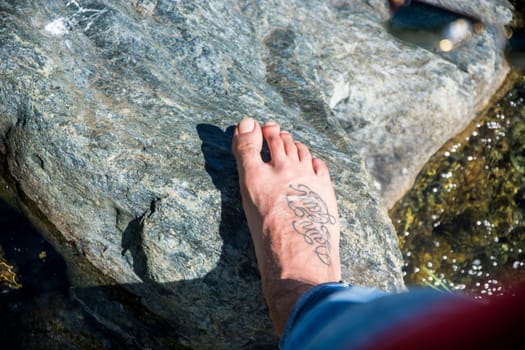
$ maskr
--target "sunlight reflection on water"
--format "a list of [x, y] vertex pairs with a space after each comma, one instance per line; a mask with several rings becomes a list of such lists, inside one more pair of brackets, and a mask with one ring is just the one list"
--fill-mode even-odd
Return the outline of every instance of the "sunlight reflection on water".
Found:
[[478, 297], [505, 293], [512, 283], [524, 279], [525, 265], [525, 75], [521, 77], [514, 87], [469, 128], [446, 145], [433, 157], [420, 174], [412, 190], [394, 207], [390, 213], [397, 231], [405, 260], [404, 272], [406, 284], [423, 284], [453, 290], [463, 290]]

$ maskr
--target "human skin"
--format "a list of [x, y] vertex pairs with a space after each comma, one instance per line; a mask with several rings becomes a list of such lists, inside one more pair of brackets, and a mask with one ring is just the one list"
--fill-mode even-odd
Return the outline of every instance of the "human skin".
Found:
[[[275, 329], [281, 335], [289, 315], [298, 298], [311, 287], [322, 283], [339, 281], [341, 277], [339, 250], [340, 228], [335, 194], [330, 178], [328, 169], [323, 160], [313, 157], [305, 144], [294, 141], [291, 134], [280, 130], [280, 126], [274, 122], [268, 122], [261, 126], [255, 119], [247, 118], [240, 121], [235, 130], [232, 142], [232, 150], [237, 162], [243, 207], [253, 242], [265, 297]], [[268, 162], [264, 162], [261, 156], [264, 136], [272, 159]]]

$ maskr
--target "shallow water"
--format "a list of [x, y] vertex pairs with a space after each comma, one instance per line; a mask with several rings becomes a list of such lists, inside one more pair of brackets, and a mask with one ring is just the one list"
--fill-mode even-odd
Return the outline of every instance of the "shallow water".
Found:
[[404, 267], [405, 282], [410, 285], [416, 284], [431, 285], [441, 289], [462, 290], [478, 297], [509, 292], [513, 283], [525, 279], [525, 75], [521, 75], [515, 85], [485, 113], [460, 135], [453, 139], [435, 154], [419, 175], [414, 186], [390, 212], [391, 217], [396, 228], [405, 262]]

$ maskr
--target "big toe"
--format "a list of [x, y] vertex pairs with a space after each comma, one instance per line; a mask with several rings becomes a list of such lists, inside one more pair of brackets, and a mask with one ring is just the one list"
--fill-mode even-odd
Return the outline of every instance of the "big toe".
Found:
[[256, 164], [262, 163], [260, 152], [262, 148], [263, 140], [261, 128], [258, 122], [251, 118], [245, 118], [239, 122], [235, 130], [232, 141], [232, 151], [237, 161], [238, 167], [245, 167]]

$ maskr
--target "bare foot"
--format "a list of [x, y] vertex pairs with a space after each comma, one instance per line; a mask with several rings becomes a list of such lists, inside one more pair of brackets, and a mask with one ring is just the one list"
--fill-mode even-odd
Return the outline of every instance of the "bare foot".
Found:
[[[255, 120], [248, 118], [240, 121], [235, 131], [232, 144], [232, 151], [237, 161], [243, 205], [253, 242], [262, 279], [263, 291], [270, 310], [270, 315], [278, 334], [282, 334], [288, 316], [298, 298], [308, 289], [320, 283], [340, 281], [341, 275], [339, 248], [339, 221], [335, 195], [327, 167], [323, 161], [313, 158], [305, 145], [293, 140], [291, 134], [280, 130], [280, 126], [275, 123], [266, 123], [262, 128]], [[267, 163], [263, 162], [260, 153], [263, 143], [263, 136], [267, 143], [271, 154], [271, 161]]]

